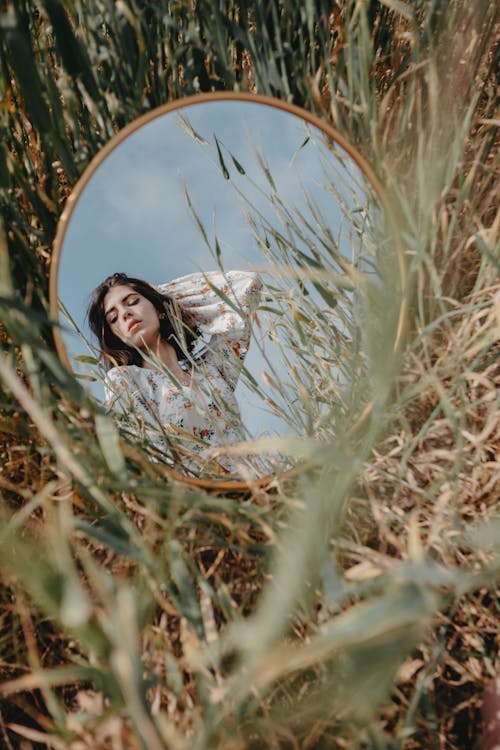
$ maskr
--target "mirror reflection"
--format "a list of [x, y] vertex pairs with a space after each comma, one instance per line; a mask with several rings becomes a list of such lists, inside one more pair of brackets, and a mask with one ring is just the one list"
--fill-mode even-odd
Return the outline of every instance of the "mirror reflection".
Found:
[[369, 273], [375, 256], [371, 238], [380, 213], [373, 191], [356, 161], [326, 134], [296, 114], [259, 102], [224, 100], [204, 101], [156, 115], [127, 134], [91, 171], [62, 229], [57, 285], [64, 344], [71, 368], [85, 381], [96, 399], [107, 403], [133, 438], [147, 441], [157, 460], [166, 460], [187, 473], [265, 473], [264, 460], [244, 454], [236, 458], [225, 455], [222, 447], [261, 436], [328, 433], [331, 411], [306, 392], [348, 388], [348, 359], [344, 351], [356, 314], [356, 273]]

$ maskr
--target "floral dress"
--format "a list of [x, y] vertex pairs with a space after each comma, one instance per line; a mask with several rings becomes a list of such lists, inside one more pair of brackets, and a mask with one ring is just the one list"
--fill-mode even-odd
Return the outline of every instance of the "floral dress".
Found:
[[[201, 355], [194, 355], [192, 362], [180, 361], [179, 366], [191, 374], [189, 386], [180, 384], [166, 371], [154, 370], [133, 365], [114, 367], [105, 374], [105, 390], [107, 404], [119, 412], [132, 433], [148, 440], [159, 450], [169, 463], [173, 462], [191, 473], [198, 473], [205, 468], [213, 452], [210, 448], [240, 442], [244, 437], [238, 405], [234, 393], [244, 359], [249, 347], [251, 314], [258, 301], [262, 281], [253, 272], [229, 271], [191, 274], [158, 286], [158, 290], [173, 300], [196, 324], [202, 341], [206, 343], [206, 351]], [[234, 463], [226, 457], [215, 464], [219, 471], [235, 469]]]

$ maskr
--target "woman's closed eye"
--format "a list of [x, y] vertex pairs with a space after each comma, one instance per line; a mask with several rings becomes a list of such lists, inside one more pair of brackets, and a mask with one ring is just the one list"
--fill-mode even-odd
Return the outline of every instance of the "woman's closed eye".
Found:
[[[114, 311], [109, 314], [108, 318], [108, 322], [111, 326], [117, 322], [118, 318], [116, 311]], [[130, 307], [137, 304], [138, 303], [140, 298], [138, 296], [136, 297], [132, 297], [127, 299], [126, 303], [127, 307]]]
[[127, 307], [131, 307], [137, 304], [138, 303], [140, 298], [138, 296], [136, 297], [129, 297], [126, 301], [126, 305]]

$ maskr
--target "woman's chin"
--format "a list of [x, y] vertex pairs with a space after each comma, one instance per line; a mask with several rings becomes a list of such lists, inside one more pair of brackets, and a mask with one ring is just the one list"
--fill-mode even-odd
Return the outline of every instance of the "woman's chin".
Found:
[[156, 342], [156, 338], [147, 337], [138, 333], [129, 337], [128, 341], [128, 345], [134, 348], [136, 348], [144, 352], [154, 350]]
[[138, 326], [134, 326], [133, 330], [124, 334], [122, 340], [127, 346], [133, 349], [138, 349], [145, 353], [156, 350], [158, 341], [158, 332], [149, 330], [147, 327]]

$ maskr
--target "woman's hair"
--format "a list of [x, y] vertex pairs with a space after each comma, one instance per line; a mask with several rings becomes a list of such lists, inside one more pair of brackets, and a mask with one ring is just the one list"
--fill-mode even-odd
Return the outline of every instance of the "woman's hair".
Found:
[[[116, 286], [127, 286], [150, 301], [158, 312], [160, 328], [160, 338], [173, 346], [179, 360], [186, 359], [186, 355], [190, 352], [194, 345], [198, 336], [196, 326], [189, 316], [182, 312], [169, 296], [161, 293], [154, 287], [143, 280], [131, 277], [124, 273], [115, 273], [104, 280], [92, 293], [87, 312], [87, 317], [90, 329], [97, 339], [106, 369], [119, 365], [132, 365], [142, 366], [143, 360], [141, 352], [136, 348], [130, 347], [113, 333], [106, 317], [104, 307], [104, 302], [106, 295], [110, 289]], [[180, 345], [185, 342], [185, 348]]]

